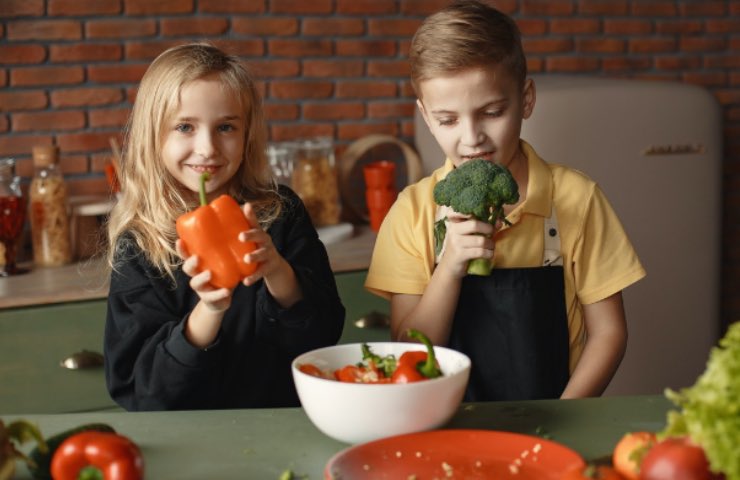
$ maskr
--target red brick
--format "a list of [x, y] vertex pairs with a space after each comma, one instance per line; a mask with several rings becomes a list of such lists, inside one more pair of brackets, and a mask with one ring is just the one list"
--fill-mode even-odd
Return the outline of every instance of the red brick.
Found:
[[36, 110], [46, 108], [48, 102], [45, 91], [39, 90], [24, 90], [20, 91], [4, 90], [0, 92], [0, 111], [11, 111]]
[[5, 155], [30, 155], [33, 146], [40, 145], [48, 145], [53, 143], [51, 135], [4, 135], [0, 137], [0, 156]]
[[673, 0], [653, 0], [651, 1], [636, 1], [632, 3], [632, 15], [635, 16], [655, 17], [670, 16], [676, 16], [678, 12], [676, 4]]
[[703, 0], [705, 1], [697, 2], [685, 1], [680, 3], [680, 11], [682, 15], [693, 16], [691, 15], [700, 16], [721, 16], [728, 13], [727, 6], [728, 2], [733, 4], [737, 2], [730, 2], [718, 0], [712, 1]]
[[115, 88], [76, 88], [74, 89], [67, 89], [53, 90], [51, 93], [51, 105], [56, 108], [105, 105], [119, 103], [124, 99], [121, 89]]
[[364, 71], [364, 62], [359, 60], [326, 59], [328, 60], [303, 60], [303, 76], [310, 77], [359, 77], [363, 75]]
[[18, 20], [7, 23], [7, 38], [10, 40], [73, 40], [82, 38], [82, 30], [80, 22], [75, 20]]
[[308, 1], [304, 0], [270, 0], [268, 3], [271, 12], [285, 14], [323, 14], [332, 13], [333, 1], [331, 0], [312, 0]]
[[46, 57], [46, 50], [42, 45], [34, 44], [0, 44], [0, 64], [26, 64], [41, 63]]
[[367, 135], [376, 134], [384, 134], [393, 136], [397, 136], [398, 132], [398, 125], [395, 123], [343, 123], [337, 126], [337, 138], [341, 140], [354, 140]]
[[298, 33], [299, 23], [295, 17], [267, 17], [245, 16], [231, 18], [231, 25], [232, 31], [237, 34], [244, 35], [267, 36], [293, 36]]
[[163, 40], [139, 42], [126, 42], [125, 46], [124, 55], [127, 60], [152, 60], [169, 48], [182, 44], [183, 40], [170, 39], [172, 40]]
[[550, 20], [550, 32], [558, 34], [583, 34], [598, 33], [600, 30], [600, 21], [592, 18], [570, 18], [566, 19], [560, 18]]
[[215, 46], [230, 54], [238, 56], [255, 57], [262, 57], [265, 51], [264, 42], [260, 39], [239, 40], [223, 39], [214, 39], [210, 42]]
[[167, 36], [200, 35], [219, 35], [225, 33], [228, 29], [228, 22], [225, 18], [217, 17], [200, 17], [184, 18], [178, 17], [176, 18], [166, 18], [160, 20], [160, 27], [162, 35]]
[[727, 85], [728, 77], [727, 72], [683, 72], [682, 76], [683, 82], [698, 85], [710, 88], [713, 87], [723, 87]]
[[37, 67], [19, 68], [13, 69], [10, 73], [10, 85], [15, 86], [55, 85], [68, 84], [75, 84], [84, 82], [84, 72], [82, 67], [78, 66], [71, 66], [67, 67]]
[[[714, 93], [718, 101], [723, 105], [732, 105], [740, 103], [740, 89], [715, 89]], [[736, 138], [740, 138], [740, 135], [733, 137]]]
[[368, 23], [368, 30], [371, 36], [405, 36], [412, 37], [422, 22], [422, 19], [405, 19], [383, 18], [376, 19], [370, 19]]
[[9, 18], [27, 16], [42, 16], [44, 13], [44, 0], [0, 0], [0, 18]]
[[708, 55], [704, 57], [704, 63], [706, 68], [717, 68], [740, 69], [740, 56], [733, 54], [728, 54], [726, 55]]
[[411, 84], [410, 80], [404, 80], [401, 84], [400, 89], [400, 93], [398, 96], [401, 98], [410, 98], [415, 99], [416, 95]]
[[69, 111], [51, 111], [27, 113], [14, 113], [11, 118], [13, 131], [19, 132], [38, 131], [75, 130], [85, 127], [85, 114], [81, 111]]
[[600, 66], [600, 62], [598, 58], [582, 57], [560, 56], [552, 56], [554, 57], [549, 57], [545, 60], [546, 70], [549, 72], [590, 72], [597, 71]]
[[517, 18], [515, 20], [520, 31], [523, 38], [524, 37], [545, 34], [547, 31], [548, 22], [544, 20], [540, 19], [524, 18]]
[[626, 44], [624, 40], [616, 38], [583, 38], [581, 39], [577, 39], [576, 44], [576, 50], [582, 52], [616, 53], [623, 53], [626, 49]]
[[527, 54], [534, 53], [548, 53], [572, 51], [574, 47], [573, 40], [570, 38], [557, 37], [555, 38], [547, 38], [523, 39], [523, 45], [524, 49]]
[[648, 34], [653, 32], [653, 26], [651, 21], [647, 20], [641, 20], [631, 19], [627, 20], [619, 19], [606, 19], [604, 22], [604, 31], [606, 34], [629, 35]]
[[289, 123], [283, 124], [273, 124], [269, 128], [269, 133], [271, 141], [281, 141], [323, 136], [334, 137], [335, 129], [334, 124], [330, 123], [298, 124]]
[[415, 133], [415, 122], [412, 120], [408, 121], [401, 121], [401, 129], [400, 134], [403, 141], [412, 146], [415, 143], [413, 141]]
[[[88, 159], [86, 155], [75, 155], [61, 154], [59, 161], [59, 168], [64, 175], [75, 175], [88, 173]], [[71, 190], [67, 183], [68, 191]], [[69, 179], [66, 180], [69, 182]]]
[[57, 135], [57, 142], [62, 152], [81, 152], [103, 150], [110, 150], [110, 145], [109, 140], [112, 135], [112, 132], [86, 132], [82, 133], [70, 133]]
[[702, 60], [700, 56], [690, 56], [682, 55], [680, 56], [657, 56], [654, 60], [655, 67], [660, 70], [678, 70], [682, 71], [687, 70], [696, 70], [701, 68]]
[[416, 109], [416, 106], [414, 102], [406, 101], [385, 101], [381, 102], [370, 102], [368, 106], [368, 117], [373, 119], [392, 118], [396, 119], [405, 117], [409, 118], [413, 117]]
[[317, 56], [328, 56], [332, 54], [332, 40], [317, 39], [313, 40], [307, 39], [273, 39], [268, 41], [268, 51], [270, 55], [292, 57]]
[[253, 13], [265, 13], [265, 0], [251, 0], [247, 1], [243, 0], [199, 0], [198, 5], [199, 12], [214, 13], [238, 14]]
[[120, 0], [48, 0], [48, 14], [52, 16], [82, 16], [105, 15], [112, 15], [121, 13], [121, 4]]
[[103, 83], [139, 83], [149, 65], [147, 64], [117, 64], [115, 65], [89, 65], [87, 68], [89, 80], [94, 82]]
[[125, 125], [129, 117], [131, 109], [127, 108], [114, 108], [112, 109], [96, 109], [88, 111], [89, 126], [92, 128], [103, 127], [121, 127]]
[[163, 14], [190, 13], [194, 11], [194, 5], [193, 0], [124, 0], [124, 10], [127, 15], [150, 15]]
[[50, 45], [50, 60], [54, 62], [78, 62], [82, 63], [95, 60], [112, 61], [120, 60], [122, 57], [122, 47], [118, 44], [108, 44], [79, 43], [75, 44], [56, 44]]
[[356, 56], [365, 57], [370, 56], [374, 57], [387, 56], [393, 56], [397, 54], [397, 46], [395, 42], [391, 40], [336, 40], [336, 54], [339, 56]]
[[85, 23], [85, 31], [86, 37], [90, 39], [109, 38], [122, 38], [145, 37], [156, 35], [156, 22], [152, 19], [117, 19], [115, 20], [90, 20]]
[[740, 30], [740, 21], [736, 18], [727, 18], [723, 19], [710, 19], [706, 20], [706, 31], [709, 33], [720, 33], [737, 34]]
[[298, 60], [288, 59], [283, 60], [253, 59], [247, 62], [247, 68], [255, 74], [259, 79], [272, 78], [276, 78], [295, 77], [299, 75], [300, 71], [300, 65]]
[[622, 16], [628, 13], [628, 0], [612, 0], [608, 1], [600, 0], [578, 0], [578, 14], [587, 15], [618, 16]]
[[334, 87], [331, 82], [309, 81], [284, 81], [274, 81], [269, 84], [270, 98], [283, 99], [303, 99], [328, 98], [333, 94]]
[[633, 38], [628, 41], [628, 50], [632, 53], [651, 53], [672, 52], [677, 50], [677, 41], [673, 38], [661, 37], [659, 38]]
[[570, 15], [574, 13], [574, 6], [572, 0], [522, 0], [521, 11], [524, 15], [536, 15], [559, 16]]
[[334, 120], [357, 119], [363, 118], [365, 114], [365, 107], [363, 103], [359, 102], [348, 102], [346, 103], [333, 101], [329, 103], [324, 102], [318, 103], [304, 102], [302, 106], [302, 117], [308, 120]]
[[727, 46], [727, 42], [724, 37], [712, 36], [709, 37], [705, 36], [690, 36], [688, 37], [681, 37], [679, 45], [679, 50], [686, 52], [706, 52], [710, 51], [717, 52], [725, 50]]
[[[425, 17], [440, 10], [450, 4], [450, 0], [400, 0], [400, 13], [407, 15], [416, 15]], [[496, 7], [503, 12], [506, 12], [504, 3], [514, 4], [518, 3], [517, 0], [496, 1]], [[344, 0], [350, 2], [351, 0]]]
[[628, 73], [633, 72], [637, 72], [650, 69], [652, 66], [652, 61], [650, 58], [629, 56], [623, 57], [607, 57], [602, 60], [602, 67], [605, 72], [614, 73], [618, 73], [623, 72]]
[[377, 61], [368, 61], [367, 71], [369, 77], [401, 77], [406, 78], [410, 76], [410, 63], [406, 59], [402, 60], [389, 60], [385, 61], [381, 60]]
[[527, 70], [530, 74], [544, 71], [544, 61], [542, 58], [528, 57], [527, 60]]
[[293, 102], [289, 103], [278, 103], [266, 102], [264, 106], [264, 111], [265, 119], [269, 122], [279, 120], [295, 120], [299, 118], [299, 109], [297, 104]]
[[7, 132], [9, 128], [9, 123], [7, 115], [0, 115], [0, 132]]
[[303, 35], [322, 35], [327, 36], [331, 35], [342, 36], [357, 36], [365, 33], [365, 23], [363, 19], [353, 18], [313, 17], [315, 18], [306, 18], [302, 20], [302, 26], [301, 30]]
[[336, 12], [340, 14], [374, 15], [381, 14], [389, 14], [398, 12], [398, 0], [337, 0], [336, 5]]
[[704, 32], [704, 27], [703, 22], [696, 20], [688, 20], [682, 19], [678, 20], [660, 21], [656, 22], [656, 32], [660, 34], [696, 34]]
[[100, 176], [96, 177], [88, 176], [90, 177], [78, 178], [72, 178], [66, 181], [68, 191], [70, 196], [83, 196], [92, 195], [94, 196], [109, 195], [110, 191], [109, 187], [105, 178]]
[[396, 97], [398, 90], [397, 83], [389, 81], [342, 81], [337, 83], [336, 94], [336, 98], [367, 98]]

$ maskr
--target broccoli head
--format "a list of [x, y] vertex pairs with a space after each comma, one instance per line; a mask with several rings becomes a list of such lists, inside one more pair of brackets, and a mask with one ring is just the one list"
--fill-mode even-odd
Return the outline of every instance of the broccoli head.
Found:
[[[515, 204], [519, 199], [518, 186], [510, 172], [506, 167], [481, 159], [474, 159], [464, 163], [450, 172], [444, 179], [437, 183], [433, 191], [434, 199], [437, 204], [451, 207], [456, 212], [473, 216], [477, 219], [494, 224], [500, 219], [509, 225], [503, 213], [503, 204]], [[490, 262], [485, 259], [478, 259], [470, 262], [468, 273], [483, 275], [490, 274]], [[438, 254], [441, 249], [446, 232], [445, 217], [435, 223], [435, 247]]]

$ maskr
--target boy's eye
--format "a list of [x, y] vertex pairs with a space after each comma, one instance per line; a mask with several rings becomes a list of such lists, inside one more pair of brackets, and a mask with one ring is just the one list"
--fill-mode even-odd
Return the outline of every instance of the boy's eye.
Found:
[[451, 117], [444, 117], [442, 118], [438, 118], [437, 121], [440, 126], [447, 126], [452, 125], [455, 123], [455, 119]]
[[175, 130], [182, 133], [188, 133], [192, 131], [193, 129], [192, 125], [188, 124], [180, 124], [176, 125]]
[[490, 117], [501, 117], [499, 116], [503, 115], [503, 110], [499, 109], [495, 110], [489, 110], [484, 112], [484, 115]]

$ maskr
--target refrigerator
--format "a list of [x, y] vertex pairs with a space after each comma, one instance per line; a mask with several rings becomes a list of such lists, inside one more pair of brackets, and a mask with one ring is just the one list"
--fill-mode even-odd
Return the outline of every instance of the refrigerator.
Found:
[[[620, 218], [647, 272], [647, 277], [623, 291], [629, 336], [625, 357], [604, 395], [656, 394], [668, 387], [675, 389], [691, 385], [705, 368], [710, 349], [718, 339], [720, 327], [720, 288], [722, 117], [718, 102], [705, 88], [674, 82], [575, 76], [535, 75], [536, 102], [532, 116], [523, 123], [521, 134], [547, 162], [564, 164], [584, 172], [600, 185]], [[415, 143], [427, 174], [442, 164], [444, 157], [418, 112], [415, 119]]]

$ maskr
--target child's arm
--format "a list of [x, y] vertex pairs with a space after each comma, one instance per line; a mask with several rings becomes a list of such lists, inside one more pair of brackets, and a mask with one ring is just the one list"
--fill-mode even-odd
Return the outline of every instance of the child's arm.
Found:
[[470, 260], [478, 258], [489, 258], [493, 257], [494, 243], [492, 236], [495, 228], [490, 224], [452, 213], [448, 217], [445, 250], [423, 294], [419, 295], [396, 294], [391, 298], [391, 336], [397, 340], [408, 340], [403, 333], [412, 327], [425, 333], [435, 345], [447, 345], [460, 293], [461, 281], [467, 273], [467, 267]]
[[616, 371], [625, 353], [627, 338], [627, 330], [621, 291], [593, 304], [583, 305], [585, 323], [587, 334], [587, 340], [581, 356], [561, 397], [564, 399], [597, 396], [601, 395], [608, 385]]

